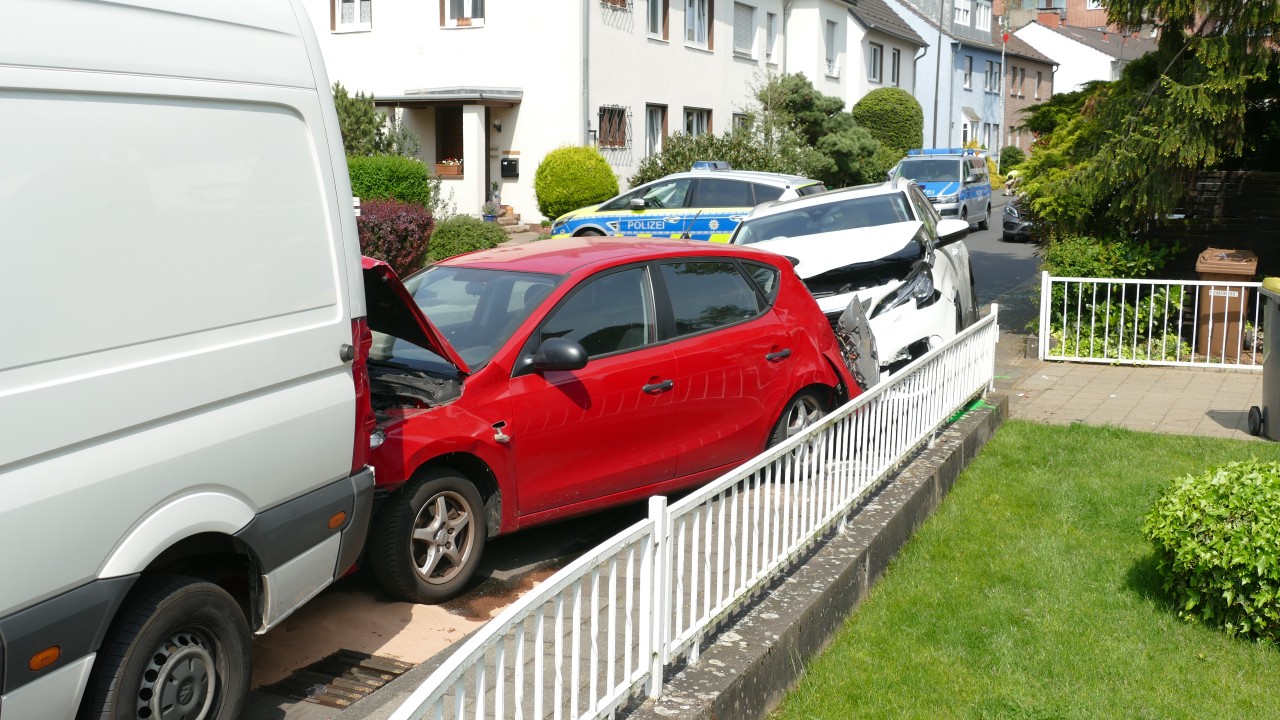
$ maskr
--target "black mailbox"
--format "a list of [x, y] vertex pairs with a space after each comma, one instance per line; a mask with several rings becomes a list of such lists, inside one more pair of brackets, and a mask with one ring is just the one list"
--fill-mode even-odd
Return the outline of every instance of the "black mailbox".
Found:
[[519, 158], [509, 157], [500, 158], [500, 175], [504, 178], [519, 178]]

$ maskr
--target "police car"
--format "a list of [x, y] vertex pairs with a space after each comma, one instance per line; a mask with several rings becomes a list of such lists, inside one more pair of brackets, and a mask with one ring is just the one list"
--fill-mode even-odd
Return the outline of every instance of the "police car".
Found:
[[765, 202], [813, 195], [826, 190], [820, 181], [786, 174], [733, 170], [723, 161], [696, 162], [692, 171], [673, 174], [639, 186], [601, 204], [578, 209], [556, 219], [551, 230], [552, 237], [604, 235], [615, 236], [681, 238], [727, 243], [731, 234], [750, 209]]
[[991, 205], [991, 185], [985, 159], [972, 149], [956, 148], [911, 149], [890, 173], [890, 177], [904, 177], [917, 183], [942, 217], [959, 219], [969, 223], [976, 223], [981, 230], [989, 229]]

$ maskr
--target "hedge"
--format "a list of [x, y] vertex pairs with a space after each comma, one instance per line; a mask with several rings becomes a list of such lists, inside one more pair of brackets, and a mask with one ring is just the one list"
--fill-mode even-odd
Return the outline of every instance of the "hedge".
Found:
[[356, 220], [362, 254], [388, 262], [397, 274], [404, 275], [420, 267], [427, 252], [434, 224], [431, 213], [419, 205], [387, 199], [368, 199], [362, 201], [361, 214]]
[[507, 234], [499, 225], [469, 216], [457, 215], [440, 222], [431, 238], [427, 254], [427, 261], [433, 262], [464, 253], [497, 247], [507, 240]]
[[349, 156], [347, 160], [353, 194], [363, 200], [374, 199], [393, 199], [430, 208], [432, 199], [432, 187], [427, 166], [419, 161], [397, 155], [375, 155], [366, 157]]
[[888, 87], [871, 91], [854, 105], [851, 111], [857, 124], [864, 127], [883, 144], [902, 155], [909, 149], [923, 147], [923, 109], [913, 96], [901, 88]]
[[606, 159], [596, 149], [589, 147], [564, 147], [549, 152], [539, 165], [535, 173], [534, 186], [539, 209], [546, 218], [553, 219], [578, 208], [602, 202], [618, 194], [619, 190], [617, 179]]

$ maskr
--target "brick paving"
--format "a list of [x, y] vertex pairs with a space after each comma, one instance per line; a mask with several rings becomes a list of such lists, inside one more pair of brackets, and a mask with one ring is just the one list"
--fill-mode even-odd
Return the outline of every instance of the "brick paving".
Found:
[[1250, 407], [1262, 401], [1262, 372], [1255, 370], [1224, 370], [1176, 367], [1148, 367], [1040, 361], [1034, 358], [1034, 342], [1016, 334], [1004, 333], [997, 357], [997, 388], [1009, 395], [1011, 417], [1052, 424], [1081, 423], [1118, 426], [1133, 430], [1250, 440], [1258, 440], [1248, 433], [1247, 413]]

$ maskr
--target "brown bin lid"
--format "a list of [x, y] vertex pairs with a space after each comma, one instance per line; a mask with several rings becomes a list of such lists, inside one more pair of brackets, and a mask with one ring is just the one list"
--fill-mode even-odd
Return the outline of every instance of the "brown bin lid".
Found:
[[1253, 276], [1256, 271], [1258, 259], [1255, 253], [1245, 250], [1214, 248], [1210, 247], [1203, 251], [1197, 258], [1196, 267], [1197, 272], [1206, 273], [1219, 273], [1249, 276]]

